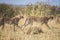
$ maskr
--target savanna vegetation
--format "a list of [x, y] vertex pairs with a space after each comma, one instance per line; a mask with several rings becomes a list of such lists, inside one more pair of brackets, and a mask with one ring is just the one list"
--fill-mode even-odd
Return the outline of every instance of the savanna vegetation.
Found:
[[[29, 25], [27, 27], [24, 26], [24, 30], [23, 31], [21, 29], [18, 28], [16, 28], [17, 29], [16, 32], [12, 31], [13, 28], [13, 25], [9, 25], [7, 24], [7, 25], [5, 25], [5, 29], [3, 31], [1, 29], [2, 26], [1, 25], [3, 24], [1, 24], [1, 20], [0, 20], [0, 26], [1, 26], [0, 28], [0, 40], [60, 40], [60, 36], [59, 36], [60, 35], [60, 6], [53, 6], [48, 4], [44, 4], [45, 3], [29, 4], [24, 6], [19, 6], [19, 5], [9, 5], [9, 4], [4, 4], [4, 3], [0, 4], [0, 19], [2, 18], [4, 18], [4, 20], [7, 19], [8, 20], [8, 19], [12, 19], [14, 21], [14, 23], [18, 23], [21, 28], [21, 25], [20, 24], [24, 24], [25, 23], [25, 19], [24, 18], [28, 17], [29, 18], [30, 16], [33, 16], [33, 17], [39, 17], [40, 18], [40, 17], [47, 17], [47, 18], [51, 16], [54, 17], [54, 19], [48, 22], [49, 26], [51, 26], [52, 29], [50, 30], [50, 29], [47, 28], [46, 25], [43, 24], [41, 28], [41, 26], [40, 23], [37, 22], [33, 22], [33, 26]], [[14, 19], [15, 16], [19, 15], [19, 16], [23, 16], [24, 17], [21, 21], [16, 21], [17, 19]], [[37, 35], [33, 35], [33, 34], [37, 34]], [[27, 34], [26, 36], [25, 34]], [[36, 20], [37, 20], [38, 18]], [[39, 19], [39, 20], [41, 20]], [[47, 21], [47, 20], [45, 19]], [[28, 21], [29, 22], [29, 20]], [[42, 32], [40, 33], [40, 32]], [[19, 19], [19, 18], [18, 18]], [[31, 19], [32, 20], [32, 19]], [[34, 20], [33, 20], [34, 21]], [[5, 21], [4, 21], [5, 22]], [[32, 21], [31, 21], [32, 22]], [[51, 25], [52, 25], [52, 26]], [[11, 28], [12, 27], [12, 28]], [[52, 31], [51, 30], [52, 30]], [[55, 35], [56, 34], [56, 35]]]
[[38, 4], [34, 4], [33, 6], [33, 4], [29, 4], [25, 6], [16, 6], [5, 4], [0, 4], [0, 19], [4, 14], [6, 18], [10, 18], [13, 17], [18, 14], [22, 14], [25, 15], [23, 14], [30, 15], [40, 15], [38, 16], [43, 15], [54, 15], [55, 16], [60, 14], [60, 7], [58, 6], [52, 6], [47, 4], [39, 3]]

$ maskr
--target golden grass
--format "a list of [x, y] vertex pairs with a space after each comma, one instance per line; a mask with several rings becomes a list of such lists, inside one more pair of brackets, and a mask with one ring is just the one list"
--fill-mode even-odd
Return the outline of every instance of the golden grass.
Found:
[[[55, 18], [54, 20], [49, 21], [48, 23], [51, 28], [50, 30], [46, 25], [42, 25], [41, 27], [40, 23], [38, 23], [34, 22], [32, 26], [30, 25], [26, 26], [24, 30], [23, 31], [17, 27], [16, 28], [16, 32], [13, 31], [13, 25], [11, 25], [11, 28], [9, 24], [6, 24], [4, 29], [5, 30], [0, 30], [0, 40], [60, 40], [60, 24], [56, 24]], [[19, 25], [21, 26], [22, 24], [23, 26], [25, 19], [21, 19], [23, 20], [19, 21]], [[42, 33], [38, 33], [37, 29], [38, 31], [38, 28], [42, 30], [44, 32]], [[37, 32], [37, 34], [32, 34], [35, 32]], [[1, 29], [1, 26], [0, 28]], [[2, 34], [1, 35], [1, 33], [2, 33]], [[30, 34], [27, 34], [28, 33]], [[20, 24], [21, 24], [21, 25], [20, 25]]]

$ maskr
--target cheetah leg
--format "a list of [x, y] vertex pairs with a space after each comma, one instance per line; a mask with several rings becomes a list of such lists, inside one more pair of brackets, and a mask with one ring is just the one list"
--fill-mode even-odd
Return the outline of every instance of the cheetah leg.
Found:
[[17, 24], [15, 25], [22, 30], [20, 26]]
[[25, 24], [21, 26], [23, 31], [25, 27], [30, 24], [30, 21], [26, 19], [25, 23], [23, 23]]
[[45, 23], [41, 23], [41, 27], [43, 24]]
[[56, 32], [51, 28], [50, 27], [48, 24], [44, 24], [54, 33]]
[[5, 23], [3, 21], [2, 29], [3, 31], [5, 24]]
[[14, 33], [16, 31], [15, 28], [15, 23], [14, 26]]
[[45, 24], [50, 30], [51, 28], [50, 27], [46, 22]]

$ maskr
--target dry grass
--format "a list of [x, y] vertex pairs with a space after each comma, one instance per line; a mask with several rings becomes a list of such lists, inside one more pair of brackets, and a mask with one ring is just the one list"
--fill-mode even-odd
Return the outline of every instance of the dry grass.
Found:
[[[0, 29], [0, 40], [60, 40], [60, 24], [56, 24], [56, 20], [55, 19], [48, 22], [48, 23], [51, 28], [50, 30], [46, 25], [42, 25], [41, 27], [40, 23], [38, 23], [34, 22], [32, 26], [30, 25], [26, 26], [26, 27], [23, 31], [20, 29], [16, 27], [16, 32], [13, 31], [13, 26], [12, 24], [10, 28], [10, 25], [6, 24], [4, 30], [1, 30], [1, 26]], [[24, 24], [24, 20], [26, 19], [21, 19], [23, 20], [19, 21], [19, 24], [20, 26], [23, 25]], [[40, 29], [44, 32], [42, 33], [43, 32], [40, 33], [39, 34], [38, 29]], [[34, 33], [35, 33], [35, 34], [34, 35]], [[21, 25], [20, 25], [20, 24], [21, 24]]]

